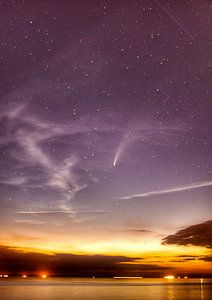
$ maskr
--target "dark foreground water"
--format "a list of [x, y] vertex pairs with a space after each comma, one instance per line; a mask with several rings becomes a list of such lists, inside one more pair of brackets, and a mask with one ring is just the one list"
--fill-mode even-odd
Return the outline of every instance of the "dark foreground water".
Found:
[[71, 300], [83, 300], [87, 299], [92, 300], [170, 300], [212, 300], [212, 280], [203, 280], [202, 285], [200, 279], [178, 279], [169, 281], [164, 279], [72, 279], [66, 278], [36, 279], [9, 279], [0, 279], [0, 299], [3, 300]]

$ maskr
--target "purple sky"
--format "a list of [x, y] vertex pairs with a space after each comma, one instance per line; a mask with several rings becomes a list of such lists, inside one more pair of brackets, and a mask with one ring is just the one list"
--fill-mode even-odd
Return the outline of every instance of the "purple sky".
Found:
[[[212, 6], [210, 1], [146, 1], [8, 1], [0, 3], [0, 63], [0, 135], [0, 235], [4, 245], [26, 246], [26, 241], [31, 241], [34, 248], [48, 237], [47, 249], [55, 248], [52, 243], [59, 238], [61, 244], [69, 238], [75, 252], [79, 241], [79, 251], [89, 253], [89, 246], [84, 247], [83, 239], [95, 247], [92, 252], [99, 253], [97, 242], [104, 248], [105, 239], [126, 241], [130, 248], [130, 243], [154, 240], [159, 241], [166, 236], [191, 225], [205, 222], [211, 218], [212, 161], [211, 157], [212, 135], [211, 106], [212, 28]], [[105, 252], [109, 251], [106, 245]]]

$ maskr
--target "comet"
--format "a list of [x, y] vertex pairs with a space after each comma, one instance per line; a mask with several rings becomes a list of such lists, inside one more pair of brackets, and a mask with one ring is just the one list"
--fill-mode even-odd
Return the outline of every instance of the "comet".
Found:
[[124, 130], [121, 140], [119, 144], [116, 152], [115, 155], [113, 162], [113, 166], [115, 167], [116, 166], [118, 161], [122, 155], [124, 150], [125, 150], [126, 146], [131, 142], [132, 142], [133, 136], [131, 130], [127, 128], [127, 129]]
[[113, 163], [114, 168], [116, 166], [118, 161], [121, 156], [126, 145], [126, 141], [122, 140], [119, 145], [115, 154], [115, 155]]
[[116, 165], [118, 160], [121, 153], [121, 147], [118, 147], [118, 148], [115, 155], [113, 163], [114, 168]]

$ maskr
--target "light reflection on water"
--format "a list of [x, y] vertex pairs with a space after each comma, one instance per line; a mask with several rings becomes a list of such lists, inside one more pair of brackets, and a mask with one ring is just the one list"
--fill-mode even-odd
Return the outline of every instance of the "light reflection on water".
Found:
[[174, 292], [173, 285], [169, 285], [167, 291], [167, 299], [170, 300], [174, 300]]
[[86, 299], [97, 300], [175, 300], [212, 300], [212, 280], [206, 280], [201, 284], [200, 279], [191, 280], [175, 280], [169, 281], [161, 279], [142, 279], [138, 280], [108, 279], [79, 279], [51, 278], [46, 280], [34, 279], [6, 279], [0, 280], [0, 299], [19, 300], [82, 300]]

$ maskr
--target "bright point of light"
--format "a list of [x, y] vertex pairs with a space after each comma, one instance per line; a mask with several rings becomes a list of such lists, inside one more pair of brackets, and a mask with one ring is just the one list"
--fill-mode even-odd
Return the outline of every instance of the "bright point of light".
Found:
[[46, 273], [45, 275], [44, 273], [41, 277], [44, 279], [48, 278], [47, 277]]
[[175, 278], [173, 275], [169, 275], [162, 277], [165, 279], [171, 279], [171, 280]]
[[0, 278], [8, 278], [10, 276], [6, 274], [5, 275], [0, 274]]
[[184, 279], [187, 279], [189, 277], [185, 276], [184, 275]]
[[25, 273], [23, 276], [22, 274], [22, 278], [26, 278], [27, 276]]

